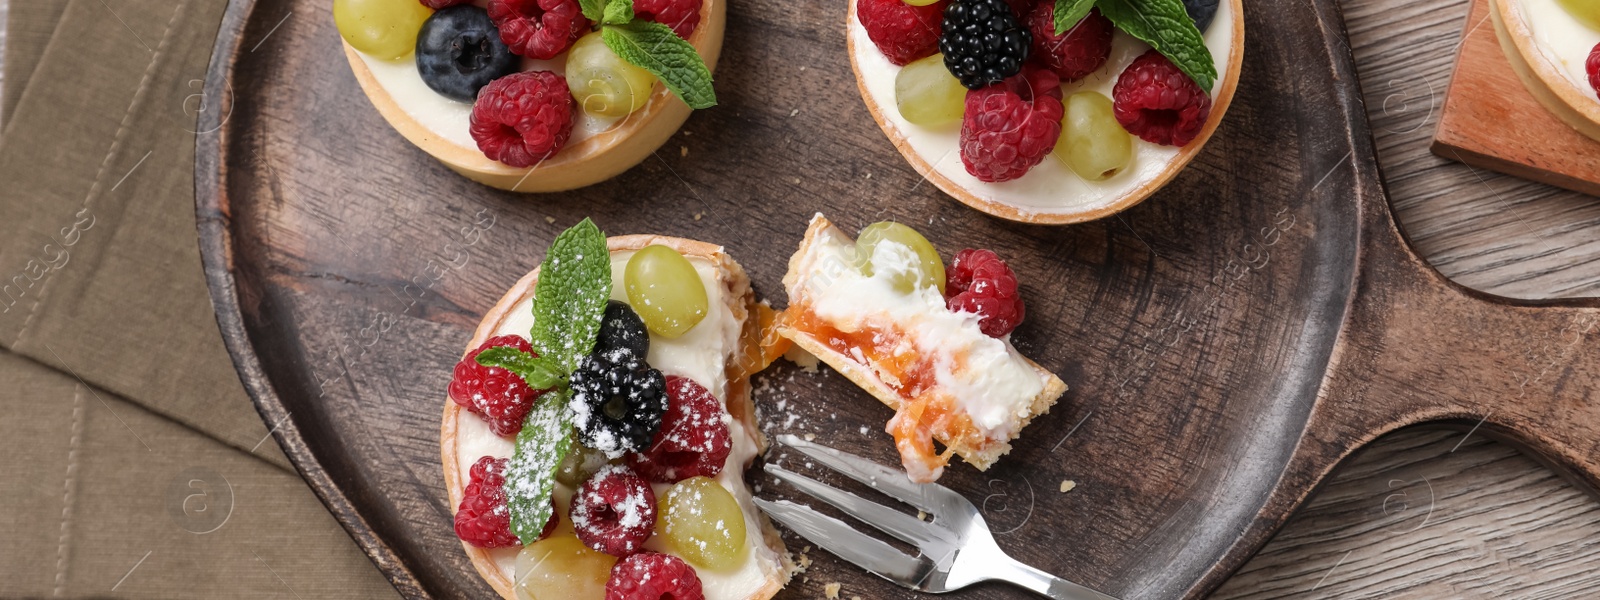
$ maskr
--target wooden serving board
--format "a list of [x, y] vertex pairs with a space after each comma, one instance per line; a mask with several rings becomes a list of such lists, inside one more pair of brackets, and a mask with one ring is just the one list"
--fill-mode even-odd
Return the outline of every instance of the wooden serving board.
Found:
[[1438, 156], [1467, 164], [1600, 197], [1600, 142], [1585, 136], [1555, 117], [1529, 93], [1504, 54], [1489, 14], [1489, 0], [1473, 0], [1431, 150]]
[[[1007, 257], [1021, 278], [1029, 315], [1014, 341], [1072, 387], [1052, 412], [1029, 427], [1011, 455], [986, 474], [958, 464], [941, 480], [981, 505], [1003, 548], [1028, 563], [1130, 600], [1204, 596], [1258, 549], [1337, 464], [1371, 439], [1418, 423], [1457, 425], [1517, 442], [1592, 489], [1600, 489], [1600, 301], [1516, 302], [1456, 287], [1418, 259], [1396, 228], [1379, 176], [1340, 16], [1333, 0], [1264, 0], [1248, 6], [1244, 76], [1228, 118], [1194, 163], [1152, 199], [1114, 218], [1068, 227], [1027, 226], [985, 217], [922, 183], [875, 126], [856, 92], [844, 50], [845, 1], [733, 3], [718, 84], [721, 106], [698, 113], [655, 157], [610, 182], [559, 196], [518, 196], [470, 183], [403, 142], [368, 105], [339, 56], [339, 40], [324, 3], [307, 0], [239, 0], [230, 5], [208, 78], [197, 158], [197, 212], [205, 265], [223, 332], [246, 386], [286, 452], [342, 524], [407, 597], [490, 598], [452, 533], [439, 462], [438, 422], [449, 374], [481, 313], [535, 264], [556, 232], [590, 215], [609, 233], [664, 233], [722, 243], [747, 267], [761, 296], [785, 304], [780, 278], [811, 213], [822, 211], [849, 230], [888, 218], [916, 225], [948, 254], [964, 247], [988, 247]], [[890, 412], [837, 374], [808, 374], [782, 362], [755, 382], [768, 433], [795, 432], [892, 464], [897, 458], [881, 429]], [[842, 582], [845, 597], [907, 598], [913, 595], [814, 549], [811, 568], [781, 596], [819, 598], [826, 583]], [[971, 598], [1021, 598], [1027, 593], [996, 583], [962, 593]], [[787, 497], [790, 491], [754, 474], [764, 497]], [[850, 488], [839, 478], [790, 460], [788, 465]]]

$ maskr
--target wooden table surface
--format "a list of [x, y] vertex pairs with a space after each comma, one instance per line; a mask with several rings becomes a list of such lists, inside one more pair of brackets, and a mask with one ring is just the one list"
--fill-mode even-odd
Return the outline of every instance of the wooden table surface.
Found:
[[[1568, 598], [1600, 595], [1600, 502], [1507, 445], [1462, 432], [1420, 431], [1399, 433], [1380, 440], [1339, 471], [1300, 514], [1214, 596], [1220, 599], [1269, 598]], [[1578, 297], [1600, 295], [1600, 200], [1468, 167], [1433, 156], [1427, 151], [1466, 17], [1465, 0], [1343, 0], [1343, 8], [1386, 181], [1403, 227], [1421, 254], [1455, 281], [1487, 292], [1522, 298]], [[8, 3], [0, 0], [0, 26]]]
[[[1565, 598], [1600, 597], [1600, 502], [1512, 447], [1462, 432], [1419, 431], [1398, 433], [1378, 441], [1344, 467], [1274, 539], [1213, 597], [1221, 599], [1294, 598]], [[1491, 293], [1523, 298], [1600, 296], [1600, 199], [1471, 168], [1432, 155], [1428, 150], [1468, 12], [1466, 0], [1345, 0], [1341, 2], [1386, 183], [1402, 226], [1422, 256], [1456, 282]]]

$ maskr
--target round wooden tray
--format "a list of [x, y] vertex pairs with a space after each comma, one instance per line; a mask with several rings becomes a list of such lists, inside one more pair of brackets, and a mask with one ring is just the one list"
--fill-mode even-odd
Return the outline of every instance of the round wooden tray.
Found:
[[[988, 246], [1009, 259], [1022, 280], [1030, 319], [1015, 335], [1017, 345], [1072, 386], [1053, 412], [1028, 427], [1013, 453], [986, 474], [958, 464], [941, 480], [982, 506], [1002, 547], [1027, 563], [1129, 599], [1203, 596], [1257, 550], [1342, 459], [1383, 433], [1415, 424], [1459, 425], [1519, 443], [1588, 487], [1600, 487], [1600, 301], [1516, 302], [1466, 290], [1448, 282], [1412, 253], [1391, 219], [1335, 1], [1269, 0], [1251, 4], [1244, 73], [1229, 117], [1193, 163], [1153, 198], [1111, 220], [1066, 227], [1028, 226], [983, 216], [922, 182], [879, 131], [858, 100], [844, 48], [843, 0], [815, 3], [760, 1], [733, 4], [718, 83], [720, 107], [697, 112], [660, 153], [612, 181], [574, 192], [532, 198], [486, 188], [456, 175], [390, 130], [356, 87], [325, 4], [308, 0], [236, 0], [228, 9], [208, 79], [197, 153], [197, 214], [205, 266], [221, 327], [242, 378], [279, 442], [323, 501], [404, 595], [413, 598], [491, 597], [454, 538], [438, 460], [438, 406], [452, 366], [483, 311], [536, 262], [554, 233], [590, 215], [609, 233], [661, 233], [722, 243], [749, 270], [759, 295], [784, 305], [780, 278], [811, 213], [820, 210], [850, 230], [884, 218], [916, 225], [945, 251]], [[769, 433], [793, 431], [893, 464], [896, 457], [882, 428], [889, 411], [837, 374], [808, 374], [783, 363], [754, 382]], [[914, 596], [815, 549], [813, 567], [781, 597], [816, 598], [831, 581], [866, 599]], [[976, 587], [966, 597], [1026, 597], [1018, 588]], [[764, 497], [790, 493], [762, 477]]]

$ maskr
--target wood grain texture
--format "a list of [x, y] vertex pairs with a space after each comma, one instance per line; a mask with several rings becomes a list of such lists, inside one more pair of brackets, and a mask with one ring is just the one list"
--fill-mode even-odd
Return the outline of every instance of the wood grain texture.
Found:
[[[437, 396], [478, 315], [533, 263], [555, 231], [591, 214], [613, 233], [654, 232], [721, 242], [749, 269], [758, 292], [781, 303], [778, 279], [810, 212], [823, 209], [847, 228], [886, 218], [920, 225], [943, 248], [991, 246], [1022, 272], [1031, 321], [1016, 335], [1017, 344], [1073, 386], [1056, 410], [1030, 427], [1010, 457], [986, 474], [955, 468], [942, 481], [981, 503], [1003, 546], [1042, 568], [1129, 598], [1197, 597], [1216, 587], [1261, 546], [1341, 460], [1379, 435], [1414, 423], [1487, 421], [1482, 431], [1516, 439], [1592, 487], [1599, 479], [1600, 410], [1591, 404], [1600, 361], [1588, 324], [1600, 314], [1594, 302], [1519, 304], [1453, 287], [1411, 252], [1393, 223], [1336, 4], [1298, 0], [1252, 3], [1244, 81], [1225, 125], [1192, 166], [1153, 199], [1113, 219], [1072, 227], [1032, 227], [997, 221], [968, 210], [921, 182], [871, 123], [852, 85], [843, 47], [842, 2], [736, 4], [731, 9], [719, 108], [694, 115], [664, 154], [608, 183], [574, 193], [529, 199], [482, 188], [452, 174], [386, 129], [336, 59], [338, 38], [316, 2], [265, 0], [232, 4], [209, 79], [196, 169], [202, 247], [222, 326], [243, 378], [280, 442], [333, 512], [405, 594], [416, 598], [484, 595], [450, 531], [437, 459]], [[756, 381], [770, 432], [808, 433], [892, 464], [893, 452], [879, 431], [888, 412], [841, 378], [780, 368]], [[815, 551], [813, 569], [784, 596], [817, 597], [830, 580], [872, 598], [909, 595]], [[968, 597], [1022, 597], [1017, 589], [985, 585]], [[1066, 478], [1081, 484], [1071, 495], [1050, 493]], [[291, 10], [266, 47], [253, 49]]]
[[[1600, 506], [1591, 495], [1512, 446], [1460, 431], [1409, 431], [1379, 439], [1335, 475], [1282, 531], [1213, 596], [1219, 599], [1298, 598], [1572, 598], [1600, 596], [1600, 576], [1591, 568], [1600, 558]], [[1594, 296], [1600, 289], [1600, 246], [1600, 203], [1591, 197], [1480, 170], [1429, 154], [1427, 145], [1438, 121], [1455, 48], [1468, 17], [1466, 0], [1345, 0], [1342, 4], [1390, 197], [1414, 247], [1453, 279], [1487, 292], [1530, 298]]]
[[1594, 195], [1600, 193], [1600, 142], [1581, 134], [1549, 112], [1525, 88], [1503, 52], [1490, 18], [1490, 0], [1473, 0], [1449, 85], [1443, 100], [1431, 150], [1434, 154], [1478, 167]]

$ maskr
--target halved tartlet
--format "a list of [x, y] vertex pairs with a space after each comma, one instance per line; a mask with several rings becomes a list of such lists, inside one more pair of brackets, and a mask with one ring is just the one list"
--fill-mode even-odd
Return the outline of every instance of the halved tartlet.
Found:
[[[1600, 141], [1600, 97], [1585, 68], [1591, 54], [1600, 50], [1600, 31], [1567, 11], [1559, 0], [1490, 0], [1490, 14], [1504, 54], [1528, 91], [1553, 114], [1586, 136]], [[1591, 0], [1569, 0], [1573, 5], [1594, 4]], [[1600, 8], [1591, 8], [1596, 13], [1600, 13]]]
[[[772, 597], [787, 583], [794, 567], [777, 532], [753, 504], [742, 474], [766, 447], [765, 435], [758, 428], [748, 379], [784, 350], [762, 342], [762, 327], [772, 325], [772, 310], [756, 302], [744, 270], [718, 246], [686, 239], [648, 235], [628, 235], [607, 238], [613, 274], [612, 302], [628, 300], [624, 272], [630, 258], [647, 247], [665, 246], [686, 258], [703, 285], [710, 302], [704, 317], [681, 335], [669, 338], [650, 331], [647, 367], [659, 369], [671, 387], [674, 381], [690, 380], [719, 402], [731, 447], [719, 473], [708, 478], [736, 501], [746, 535], [738, 558], [718, 568], [708, 568], [687, 558], [698, 576], [706, 598], [716, 600], [762, 600]], [[553, 526], [534, 545], [486, 548], [462, 541], [468, 557], [484, 579], [505, 599], [559, 597], [571, 600], [588, 600], [567, 588], [549, 589], [550, 573], [517, 571], [550, 564], [574, 551], [590, 557], [587, 569], [567, 575], [575, 581], [599, 576], [602, 587], [609, 558], [574, 539], [574, 525], [588, 516], [572, 516], [575, 486], [562, 481], [565, 471], [555, 477]], [[445, 482], [453, 514], [462, 504], [473, 466], [484, 457], [503, 459], [513, 456], [514, 440], [496, 433], [490, 422], [452, 399], [446, 399], [441, 428], [441, 445]], [[484, 317], [467, 349], [469, 357], [486, 342], [500, 336], [527, 336], [534, 323], [533, 301], [541, 270], [536, 269], [518, 281]], [[606, 456], [583, 449], [587, 455], [569, 466], [591, 482], [611, 471], [623, 471], [638, 457], [612, 458], [604, 467]], [[651, 535], [634, 556], [655, 553], [688, 557], [663, 533], [668, 517], [663, 512]], [[649, 483], [664, 512], [673, 483]], [[595, 582], [576, 588], [593, 591]], [[706, 476], [681, 480], [707, 482]], [[541, 556], [527, 556], [538, 546]], [[595, 567], [594, 557], [602, 558], [601, 567]]]
[[[997, 173], [988, 166], [974, 168], [968, 151], [979, 152], [977, 145], [964, 148], [962, 131], [972, 117], [973, 98], [981, 89], [969, 91], [965, 101], [966, 114], [956, 121], [919, 114], [908, 118], [904, 107], [911, 103], [939, 104], [925, 100], [934, 83], [906, 84], [906, 99], [897, 80], [903, 72], [925, 61], [937, 63], [945, 57], [943, 37], [939, 48], [893, 58], [880, 49], [859, 16], [863, 3], [887, 0], [850, 0], [847, 21], [847, 46], [859, 91], [874, 120], [911, 166], [946, 194], [982, 212], [1016, 221], [1041, 224], [1068, 224], [1103, 218], [1138, 204], [1172, 179], [1199, 151], [1219, 125], [1230, 104], [1238, 84], [1244, 46], [1243, 0], [1220, 0], [1201, 37], [1215, 64], [1215, 83], [1203, 92], [1210, 96], [1209, 111], [1198, 126], [1184, 132], [1177, 142], [1152, 143], [1134, 131], [1129, 145], [1120, 138], [1107, 143], [1086, 144], [1080, 159], [1069, 158], [1070, 139], [1111, 138], [1104, 133], [1116, 133], [1118, 122], [1099, 123], [1092, 117], [1109, 113], [1119, 76], [1152, 48], [1122, 30], [1112, 28], [1097, 9], [1062, 36], [1091, 36], [1080, 28], [1099, 27], [1096, 37], [1111, 29], [1108, 54], [1097, 67], [1092, 59], [1085, 68], [1082, 56], [1067, 56], [1067, 64], [1047, 63], [1037, 46], [1028, 53], [1022, 72], [1048, 71], [1047, 79], [1059, 83], [1062, 126], [1053, 146], [1037, 163], [1012, 167], [1010, 173]], [[1023, 30], [1039, 19], [1031, 11], [1050, 12], [1052, 0], [1004, 0], [1007, 5], [1025, 14], [1015, 14]], [[1008, 142], [997, 153], [1028, 154], [1040, 141]], [[1007, 122], [990, 134], [999, 139], [1013, 130], [1036, 127]], [[1050, 41], [1045, 47], [1062, 48], [1078, 41]], [[942, 52], [910, 62], [905, 61], [930, 51]], [[1072, 98], [1083, 91], [1099, 95], [1096, 99], [1085, 94], [1075, 103]], [[1031, 88], [1039, 78], [1031, 77], [1020, 86]], [[1069, 129], [1084, 132], [1076, 138], [1069, 137]], [[1026, 39], [1038, 41], [1038, 28]], [[1116, 148], [1115, 152], [1101, 152], [1100, 147]], [[914, 88], [925, 96], [909, 96]], [[929, 27], [940, 24], [929, 16]], [[935, 6], [958, 0], [938, 0]]]
[[[679, 130], [693, 109], [657, 79], [642, 106], [622, 116], [599, 116], [585, 111], [585, 100], [578, 98], [573, 109], [570, 135], [555, 153], [526, 167], [513, 166], [487, 156], [469, 130], [474, 103], [452, 99], [435, 92], [424, 80], [411, 55], [389, 60], [359, 50], [344, 39], [343, 50], [360, 87], [384, 119], [407, 140], [462, 175], [495, 188], [519, 192], [557, 192], [587, 186], [615, 176], [642, 162]], [[725, 0], [702, 0], [698, 23], [686, 40], [710, 71], [715, 70], [723, 43], [726, 8]], [[564, 77], [566, 60], [573, 41], [561, 53], [546, 60], [518, 56], [520, 73], [546, 71]], [[470, 3], [484, 6], [484, 0]]]
[[[905, 288], [906, 274], [917, 269], [915, 249], [890, 238], [875, 244], [870, 257], [862, 256], [857, 243], [819, 214], [813, 218], [784, 279], [790, 303], [778, 319], [778, 333], [840, 372], [897, 413], [887, 424], [911, 480], [928, 483], [939, 477], [952, 452], [983, 471], [1011, 449], [1010, 443], [1035, 416], [1045, 413], [1068, 388], [1058, 377], [1019, 353], [1009, 342], [1009, 333], [1023, 317], [1020, 302], [1003, 317], [1010, 321], [1004, 324], [986, 322], [990, 315], [949, 308], [963, 302], [955, 288], [925, 284]], [[970, 270], [950, 278], [972, 282], [966, 291], [987, 294], [997, 287], [1009, 287], [995, 303], [1015, 298], [1015, 276], [990, 252], [989, 264], [969, 269], [961, 264], [971, 251], [963, 251], [951, 264], [952, 271]], [[979, 300], [972, 305], [992, 308], [990, 300]], [[976, 280], [1004, 271], [982, 284]], [[934, 440], [947, 448], [936, 453]], [[872, 263], [871, 276], [861, 265]], [[943, 267], [933, 276], [944, 278]]]

